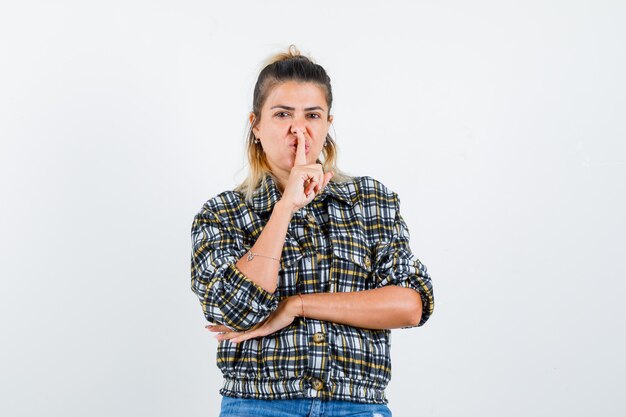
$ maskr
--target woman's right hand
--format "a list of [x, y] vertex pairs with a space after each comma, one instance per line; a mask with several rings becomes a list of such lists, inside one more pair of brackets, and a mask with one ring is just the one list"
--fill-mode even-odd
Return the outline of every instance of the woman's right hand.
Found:
[[324, 173], [322, 165], [318, 163], [312, 164], [307, 164], [305, 148], [305, 138], [304, 134], [301, 130], [297, 130], [297, 143], [295, 161], [286, 185], [283, 192], [281, 200], [288, 204], [292, 209], [292, 213], [305, 206], [312, 201], [315, 197], [327, 184], [335, 173], [332, 172]]

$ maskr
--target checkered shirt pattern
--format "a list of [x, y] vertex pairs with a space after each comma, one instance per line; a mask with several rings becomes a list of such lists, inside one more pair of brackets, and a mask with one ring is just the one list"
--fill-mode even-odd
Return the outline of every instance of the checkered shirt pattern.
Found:
[[[399, 213], [399, 197], [377, 180], [364, 176], [342, 183], [330, 182], [312, 202], [295, 213], [290, 222], [281, 257], [277, 288], [274, 293], [268, 292], [241, 273], [234, 264], [255, 244], [281, 195], [272, 176], [266, 175], [251, 201], [245, 201], [242, 193], [226, 191], [207, 201], [196, 215], [192, 225], [191, 288], [199, 298], [207, 320], [239, 331], [249, 329], [267, 318], [284, 298], [298, 294], [359, 291], [393, 285], [415, 289], [420, 294], [423, 305], [420, 327], [431, 317], [434, 306], [432, 283], [426, 268], [410, 251], [408, 227]], [[218, 342], [217, 363], [224, 377], [222, 395], [244, 398], [275, 399], [315, 398], [386, 404], [385, 389], [391, 377], [390, 330], [374, 330], [307, 318], [296, 318], [292, 324], [273, 334], [234, 344], [227, 341]]]

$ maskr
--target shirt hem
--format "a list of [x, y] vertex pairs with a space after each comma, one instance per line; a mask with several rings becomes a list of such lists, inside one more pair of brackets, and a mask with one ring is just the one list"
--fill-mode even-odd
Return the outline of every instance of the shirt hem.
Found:
[[325, 401], [336, 400], [375, 404], [388, 404], [384, 388], [375, 382], [350, 379], [333, 380], [324, 383], [324, 388], [320, 390], [313, 389], [310, 382], [312, 378], [308, 377], [301, 377], [286, 379], [231, 377], [224, 376], [223, 387], [219, 391], [221, 395], [238, 398], [250, 398], [266, 400], [293, 399], [310, 399], [317, 398]]

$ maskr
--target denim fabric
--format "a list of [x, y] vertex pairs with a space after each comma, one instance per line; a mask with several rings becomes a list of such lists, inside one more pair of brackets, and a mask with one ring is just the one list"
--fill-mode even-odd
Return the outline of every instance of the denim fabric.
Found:
[[318, 399], [267, 400], [234, 398], [226, 396], [222, 396], [220, 417], [347, 417], [392, 417], [391, 411], [385, 404], [373, 404], [334, 400], [326, 401]]

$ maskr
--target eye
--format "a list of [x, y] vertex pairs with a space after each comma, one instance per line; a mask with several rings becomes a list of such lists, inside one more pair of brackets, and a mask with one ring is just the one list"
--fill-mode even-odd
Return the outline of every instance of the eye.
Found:
[[310, 118], [315, 119], [319, 119], [322, 117], [318, 114], [316, 113], [312, 113], [308, 115]]
[[275, 117], [281, 118], [288, 117], [289, 115], [289, 113], [284, 111], [280, 111], [280, 112], [275, 113]]

